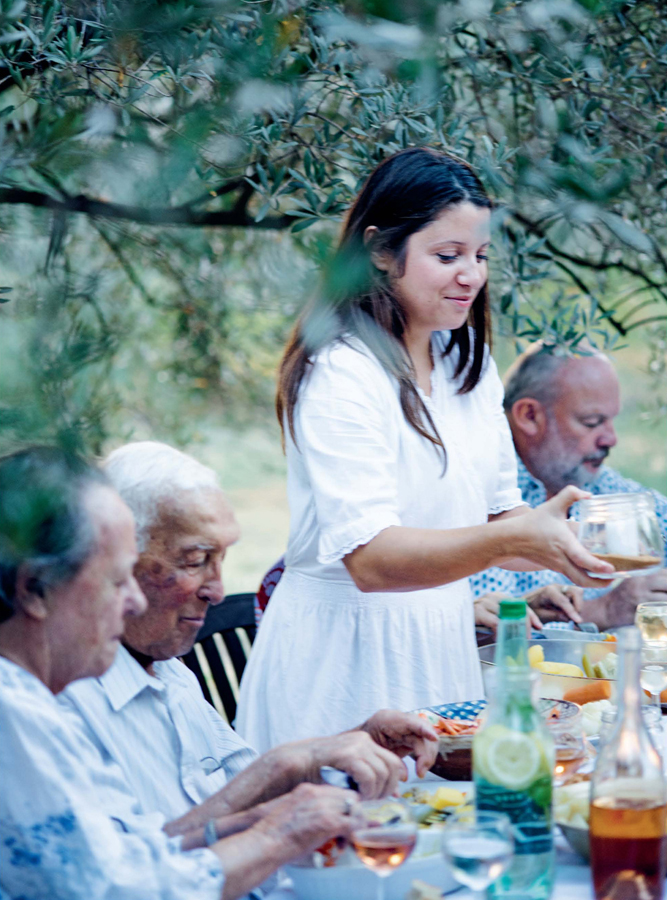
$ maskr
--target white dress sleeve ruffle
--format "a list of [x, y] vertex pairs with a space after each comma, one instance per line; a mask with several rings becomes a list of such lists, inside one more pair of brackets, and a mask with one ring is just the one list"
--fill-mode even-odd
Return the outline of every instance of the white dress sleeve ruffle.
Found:
[[397, 450], [392, 439], [393, 430], [387, 428], [388, 405], [392, 398], [392, 386], [377, 361], [349, 346], [340, 344], [322, 354], [304, 387], [297, 407], [296, 424], [297, 446], [305, 465], [313, 492], [319, 528], [318, 562], [323, 565], [337, 562], [357, 547], [367, 543], [384, 529], [401, 524], [398, 506]]

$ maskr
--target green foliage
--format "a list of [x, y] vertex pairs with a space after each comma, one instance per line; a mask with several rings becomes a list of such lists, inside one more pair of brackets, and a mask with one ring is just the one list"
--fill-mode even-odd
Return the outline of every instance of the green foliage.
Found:
[[[1, 349], [7, 344], [18, 361], [30, 357], [21, 391], [3, 389], [0, 411], [4, 442], [28, 435], [66, 434], [86, 447], [99, 448], [108, 432], [140, 427], [172, 433], [187, 424], [172, 409], [176, 399], [198, 415], [212, 408], [237, 417], [267, 413], [278, 349], [304, 296], [315, 289], [315, 267], [325, 263], [342, 215], [367, 174], [382, 158], [408, 145], [425, 144], [456, 154], [474, 164], [496, 199], [493, 287], [500, 329], [524, 341], [540, 336], [575, 346], [584, 334], [604, 347], [636, 328], [661, 327], [667, 316], [667, 198], [665, 65], [667, 61], [667, 25], [660, 2], [433, 0], [258, 0], [78, 0], [0, 0], [0, 250]], [[649, 362], [662, 366], [658, 336]], [[31, 232], [33, 240], [16, 237], [16, 228]], [[27, 215], [25, 205], [47, 208]]]

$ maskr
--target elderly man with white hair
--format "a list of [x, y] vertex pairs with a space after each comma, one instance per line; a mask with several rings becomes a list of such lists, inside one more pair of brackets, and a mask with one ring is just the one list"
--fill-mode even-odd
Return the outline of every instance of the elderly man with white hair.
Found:
[[237, 900], [284, 863], [339, 835], [349, 836], [355, 825], [356, 794], [329, 786], [301, 785], [285, 796], [223, 820], [221, 838], [205, 849], [201, 827], [188, 832], [184, 825], [165, 828], [165, 815], [141, 811], [118, 764], [91, 742], [75, 717], [59, 706], [55, 696], [75, 680], [102, 676], [113, 662], [127, 618], [144, 613], [147, 604], [132, 573], [137, 557], [132, 513], [98, 470], [56, 448], [33, 447], [0, 458], [0, 776], [0, 897], [27, 900], [185, 900]]
[[418, 716], [382, 710], [356, 730], [339, 735], [291, 743], [273, 749], [259, 758], [204, 699], [194, 675], [177, 658], [191, 650], [209, 605], [224, 601], [221, 567], [227, 548], [239, 538], [239, 527], [213, 472], [188, 456], [164, 444], [141, 442], [126, 445], [109, 454], [104, 467], [108, 477], [135, 515], [140, 556], [134, 574], [148, 601], [148, 611], [127, 621], [123, 641], [114, 664], [104, 676], [72, 684], [62, 697], [80, 717], [91, 738], [122, 767], [145, 812], [158, 810], [170, 819], [180, 817], [174, 829], [212, 828], [213, 819], [240, 813], [291, 790], [301, 782], [319, 782], [323, 765], [345, 771], [357, 783], [362, 796], [380, 796], [392, 791], [406, 770], [400, 756], [414, 755], [420, 775], [434, 762], [437, 736]]

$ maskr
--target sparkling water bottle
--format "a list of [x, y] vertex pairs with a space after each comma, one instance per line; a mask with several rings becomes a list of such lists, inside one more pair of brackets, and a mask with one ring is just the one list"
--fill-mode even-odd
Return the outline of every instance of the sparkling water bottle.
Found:
[[553, 740], [536, 708], [539, 673], [531, 669], [527, 661], [526, 601], [501, 601], [496, 656], [496, 676], [495, 695], [490, 700], [488, 718], [473, 740], [473, 769], [477, 809], [504, 813], [510, 818], [515, 842], [515, 857], [509, 868], [489, 889], [489, 896], [505, 900], [546, 900], [551, 893], [554, 879], [554, 852], [552, 822], [552, 784], [555, 754]]

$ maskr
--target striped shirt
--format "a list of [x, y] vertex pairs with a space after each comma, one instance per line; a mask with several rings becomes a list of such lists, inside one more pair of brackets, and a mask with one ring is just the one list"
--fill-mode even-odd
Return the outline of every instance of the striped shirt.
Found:
[[[494, 592], [512, 596], [522, 596], [530, 591], [553, 583], [570, 584], [569, 580], [562, 574], [546, 570], [527, 572], [516, 572], [494, 567], [470, 577], [470, 585], [475, 598]], [[587, 488], [594, 496], [614, 493], [647, 492], [646, 488], [634, 481], [623, 477], [620, 473], [604, 465], [593, 484]], [[518, 485], [522, 493], [522, 499], [533, 508], [546, 501], [546, 490], [543, 484], [533, 477], [517, 455], [518, 473]], [[667, 555], [667, 497], [654, 490], [649, 490], [655, 502], [656, 514]], [[610, 587], [586, 589], [584, 593], [584, 599], [592, 599], [608, 592]], [[573, 518], [578, 519], [578, 503], [571, 507], [570, 514]]]
[[59, 695], [59, 700], [80, 718], [90, 738], [122, 767], [128, 784], [144, 812], [161, 811], [168, 821], [179, 817], [223, 787], [231, 778], [249, 765], [258, 756], [205, 700], [195, 676], [183, 663], [176, 659], [154, 662], [155, 677], [151, 675], [121, 646], [114, 663], [103, 676], [75, 681]]

